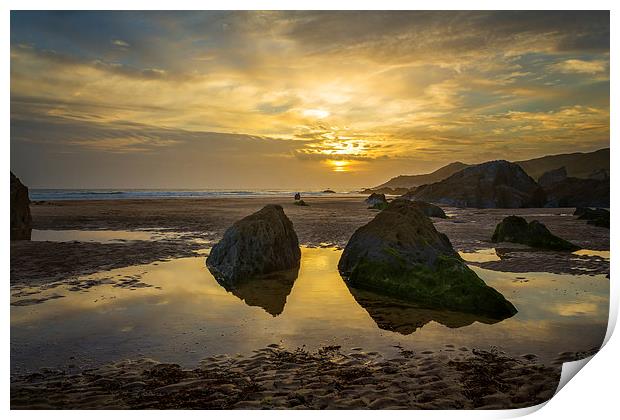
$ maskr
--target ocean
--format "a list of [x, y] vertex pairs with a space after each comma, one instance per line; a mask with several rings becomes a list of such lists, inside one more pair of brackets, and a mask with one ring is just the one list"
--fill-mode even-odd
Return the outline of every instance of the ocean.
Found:
[[[293, 196], [296, 191], [290, 190], [188, 190], [181, 189], [177, 190], [142, 189], [30, 189], [29, 194], [31, 201], [83, 200], [102, 200], [135, 199], [180, 198], [240, 197], [281, 196]], [[358, 195], [359, 191], [337, 191], [334, 193], [329, 193], [321, 191], [300, 191], [302, 197], [307, 196]]]

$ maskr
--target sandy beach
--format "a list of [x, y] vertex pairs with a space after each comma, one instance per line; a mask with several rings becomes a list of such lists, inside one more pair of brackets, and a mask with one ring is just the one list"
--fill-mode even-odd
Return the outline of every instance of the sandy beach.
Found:
[[[344, 247], [355, 230], [369, 221], [377, 214], [377, 210], [370, 210], [361, 197], [322, 197], [308, 198], [309, 207], [295, 206], [291, 197], [120, 200], [33, 202], [32, 207], [33, 229], [80, 230], [152, 230], [181, 232], [182, 236], [171, 239], [164, 237], [156, 241], [130, 241], [125, 243], [39, 242], [11, 241], [11, 284], [39, 284], [81, 274], [92, 273], [96, 271], [193, 255], [201, 249], [208, 248], [219, 240], [228, 226], [268, 204], [281, 204], [294, 225], [301, 245], [309, 246]], [[456, 250], [471, 251], [497, 246], [489, 241], [497, 222], [507, 215], [516, 214], [530, 220], [537, 219], [546, 224], [552, 232], [586, 249], [609, 250], [609, 230], [596, 227], [572, 216], [574, 209], [469, 209], [445, 208], [449, 219], [434, 219], [436, 229], [448, 235]], [[553, 252], [523, 252], [522, 247], [504, 243], [501, 247], [508, 256], [500, 261], [473, 264], [501, 271], [543, 271], [563, 273], [574, 272], [570, 254]], [[608, 263], [597, 257], [583, 256], [594, 273], [608, 273]]]

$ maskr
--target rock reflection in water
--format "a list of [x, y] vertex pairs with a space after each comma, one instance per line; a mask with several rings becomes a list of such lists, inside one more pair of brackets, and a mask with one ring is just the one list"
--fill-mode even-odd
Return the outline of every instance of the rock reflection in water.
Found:
[[239, 281], [232, 285], [221, 280], [214, 276], [217, 282], [226, 290], [244, 302], [249, 306], [257, 306], [262, 308], [274, 317], [279, 315], [283, 312], [287, 299], [298, 276], [299, 268], [295, 268], [290, 270], [277, 272], [266, 276]]
[[477, 321], [486, 324], [493, 324], [502, 320], [493, 319], [471, 314], [452, 311], [431, 309], [419, 307], [409, 303], [364, 290], [354, 288], [349, 286], [349, 291], [359, 305], [366, 310], [375, 323], [380, 329], [397, 332], [404, 335], [411, 334], [433, 320], [449, 328], [458, 328], [470, 325]]

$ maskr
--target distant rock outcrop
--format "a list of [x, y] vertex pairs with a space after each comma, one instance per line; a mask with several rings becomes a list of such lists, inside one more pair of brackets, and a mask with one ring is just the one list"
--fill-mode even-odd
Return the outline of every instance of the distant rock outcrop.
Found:
[[383, 187], [374, 189], [370, 188], [367, 188], [359, 192], [362, 194], [369, 194], [376, 193], [388, 195], [402, 195], [408, 192], [410, 190], [407, 188], [396, 188]]
[[412, 194], [413, 200], [432, 202], [451, 206], [462, 207], [489, 208], [509, 208], [542, 207], [545, 203], [545, 194], [542, 188], [517, 165], [503, 160], [484, 163], [466, 168], [440, 182], [419, 187]]
[[[417, 175], [402, 175], [392, 178], [388, 182], [371, 189], [376, 192], [381, 192], [389, 194], [383, 190], [385, 187], [393, 190], [398, 189], [410, 189], [422, 185], [437, 182], [445, 179], [457, 172], [469, 166], [461, 162], [453, 162], [430, 173]], [[400, 192], [400, 196], [406, 192]]]
[[560, 181], [544, 187], [547, 198], [546, 207], [609, 207], [610, 203], [610, 183], [609, 179], [605, 180], [593, 179], [585, 179], [568, 177]]
[[594, 179], [601, 180], [606, 181], [604, 180], [609, 180], [610, 176], [609, 170], [605, 169], [597, 169], [593, 171], [588, 175], [589, 180], [590, 179]]
[[29, 206], [30, 204], [28, 188], [22, 184], [20, 180], [11, 171], [10, 176], [10, 240], [31, 240], [32, 224], [32, 219]]
[[[562, 167], [566, 168], [567, 176], [585, 179], [589, 178], [603, 180], [609, 179], [610, 159], [610, 149], [606, 148], [591, 152], [581, 152], [547, 156], [521, 161], [514, 162], [523, 168], [526, 173], [534, 179], [538, 179], [546, 172]], [[402, 175], [392, 178], [387, 182], [374, 188], [364, 190], [363, 193], [368, 194], [372, 192], [378, 192], [388, 194], [392, 194], [389, 190], [401, 189], [402, 191], [394, 194], [401, 195], [406, 193], [403, 189], [411, 189], [426, 184], [436, 183], [445, 179], [457, 172], [469, 166], [460, 162], [454, 162], [428, 174], [416, 175]]]
[[292, 223], [285, 215], [283, 209], [280, 205], [268, 205], [259, 211], [238, 221], [225, 231], [222, 240], [213, 247], [207, 260], [207, 265], [215, 277], [220, 281], [231, 285], [241, 280], [267, 275], [275, 272], [293, 269], [299, 266], [301, 254], [297, 237]]
[[569, 242], [554, 235], [547, 229], [545, 225], [535, 220], [528, 223], [524, 218], [512, 215], [505, 218], [498, 224], [492, 237], [492, 242], [510, 242], [528, 245], [532, 247], [551, 250], [562, 251], [574, 251], [581, 248]]
[[332, 190], [328, 189], [321, 191], [324, 193], [335, 194], [336, 192]]
[[593, 171], [602, 170], [609, 171], [610, 165], [610, 148], [605, 148], [592, 152], [582, 152], [554, 155], [545, 156], [524, 161], [517, 161], [513, 163], [519, 164], [532, 178], [537, 179], [546, 172], [561, 167], [565, 167], [569, 177], [584, 178], [588, 178]]
[[352, 287], [371, 291], [406, 301], [414, 302], [420, 306], [435, 309], [448, 309], [481, 315], [496, 319], [503, 319], [516, 313], [514, 306], [495, 290], [487, 286], [472, 270], [468, 268], [453, 248], [447, 236], [437, 231], [430, 219], [407, 200], [396, 200], [391, 203], [370, 222], [356, 231], [349, 241], [339, 261], [338, 268], [348, 285]]
[[608, 210], [599, 208], [593, 209], [580, 207], [575, 210], [574, 215], [580, 216], [577, 219], [583, 220], [587, 220], [587, 223], [595, 226], [600, 227], [610, 228], [610, 213]]
[[562, 168], [555, 169], [544, 173], [538, 180], [538, 182], [543, 188], [551, 186], [566, 179], [567, 177], [567, 172], [565, 167], [560, 167]]

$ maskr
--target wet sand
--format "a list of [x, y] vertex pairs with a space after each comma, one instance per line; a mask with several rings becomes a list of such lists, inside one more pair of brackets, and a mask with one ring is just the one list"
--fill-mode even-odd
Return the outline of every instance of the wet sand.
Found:
[[312, 409], [496, 409], [528, 407], [545, 402], [553, 396], [558, 383], [562, 361], [587, 356], [572, 354], [560, 355], [551, 366], [537, 364], [533, 355], [511, 357], [497, 350], [487, 351], [447, 346], [441, 351], [416, 353], [402, 348], [398, 358], [385, 359], [379, 354], [355, 348], [347, 352], [336, 346], [322, 348], [313, 353], [300, 349], [289, 351], [274, 344], [256, 351], [249, 357], [220, 355], [207, 358], [195, 369], [184, 369], [175, 364], [164, 364], [148, 359], [128, 360], [77, 373], [48, 370], [11, 379], [11, 409], [90, 409], [94, 408], [125, 409], [273, 409], [281, 408]]
[[[119, 267], [194, 255], [201, 249], [209, 247], [220, 239], [226, 228], [239, 219], [256, 211], [269, 203], [281, 204], [294, 225], [301, 245], [311, 246], [344, 247], [354, 231], [374, 217], [378, 211], [368, 209], [361, 197], [307, 197], [308, 207], [295, 206], [289, 197], [174, 199], [75, 201], [39, 202], [31, 205], [34, 229], [128, 230], [159, 229], [185, 233], [181, 238], [152, 241], [130, 241], [120, 244], [70, 243], [11, 241], [11, 284], [38, 284]], [[512, 244], [491, 244], [490, 238], [496, 225], [505, 216], [514, 214], [543, 222], [555, 234], [587, 249], [609, 250], [609, 230], [593, 226], [571, 215], [575, 209], [458, 209], [445, 207], [449, 219], [433, 219], [438, 230], [447, 234], [458, 251], [470, 251], [497, 246], [503, 249], [504, 258], [499, 262], [476, 263], [483, 267], [501, 271], [545, 271], [557, 273], [574, 273], [572, 254], [534, 251]], [[596, 257], [582, 256], [594, 273], [609, 273], [609, 263]], [[200, 239], [200, 244], [188, 239]]]

